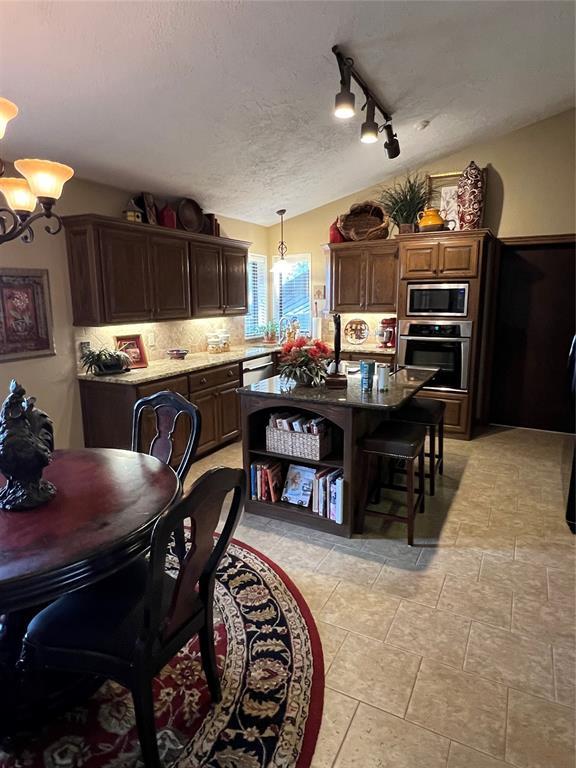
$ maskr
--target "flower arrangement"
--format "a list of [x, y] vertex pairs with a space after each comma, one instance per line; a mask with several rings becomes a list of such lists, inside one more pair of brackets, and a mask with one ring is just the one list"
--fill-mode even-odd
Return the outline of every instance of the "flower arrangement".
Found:
[[294, 341], [285, 342], [281, 349], [279, 360], [279, 368], [281, 376], [292, 379], [298, 383], [310, 386], [320, 386], [326, 378], [326, 362], [331, 356], [331, 350], [325, 343], [319, 340], [310, 341], [302, 337]]

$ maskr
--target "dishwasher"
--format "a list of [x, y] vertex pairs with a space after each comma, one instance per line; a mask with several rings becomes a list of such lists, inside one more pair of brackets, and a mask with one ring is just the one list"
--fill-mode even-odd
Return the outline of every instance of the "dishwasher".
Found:
[[274, 376], [274, 366], [271, 354], [244, 361], [242, 369], [243, 377], [243, 385], [246, 386]]

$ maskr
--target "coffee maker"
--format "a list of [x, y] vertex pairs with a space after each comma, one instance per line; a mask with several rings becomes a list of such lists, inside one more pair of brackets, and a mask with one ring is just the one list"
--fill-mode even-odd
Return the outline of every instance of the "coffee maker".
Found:
[[397, 320], [395, 316], [390, 318], [386, 318], [381, 320], [377, 330], [377, 337], [379, 341], [379, 348], [395, 350], [396, 342], [396, 326]]

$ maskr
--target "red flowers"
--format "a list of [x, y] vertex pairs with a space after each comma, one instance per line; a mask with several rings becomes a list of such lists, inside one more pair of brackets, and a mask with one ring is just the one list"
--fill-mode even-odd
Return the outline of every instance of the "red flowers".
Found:
[[281, 355], [283, 359], [294, 358], [301, 354], [309, 356], [316, 359], [330, 357], [331, 351], [327, 344], [318, 339], [311, 341], [304, 337], [300, 337], [294, 341], [288, 341], [283, 344], [281, 350]]

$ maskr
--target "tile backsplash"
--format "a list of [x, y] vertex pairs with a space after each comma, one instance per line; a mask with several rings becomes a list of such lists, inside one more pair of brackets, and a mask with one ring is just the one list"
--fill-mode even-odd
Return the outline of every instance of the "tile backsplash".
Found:
[[[342, 343], [346, 343], [344, 337], [344, 329], [347, 323], [351, 320], [356, 320], [360, 319], [365, 321], [370, 328], [370, 334], [365, 344], [375, 344], [379, 342], [376, 333], [379, 327], [381, 319], [395, 317], [395, 314], [387, 313], [342, 313], [341, 317]], [[331, 322], [332, 318], [329, 316], [323, 319], [322, 326], [322, 339], [332, 345], [334, 334], [333, 323]]]
[[244, 317], [235, 317], [225, 318], [214, 318], [167, 321], [152, 323], [135, 323], [110, 326], [75, 328], [76, 352], [78, 360], [80, 353], [80, 342], [89, 342], [92, 349], [108, 348], [115, 349], [114, 336], [141, 334], [143, 339], [149, 361], [166, 359], [166, 350], [174, 348], [183, 348], [193, 352], [205, 352], [207, 347], [206, 334], [220, 330], [229, 333], [231, 346], [240, 346], [245, 344], [244, 333]]

